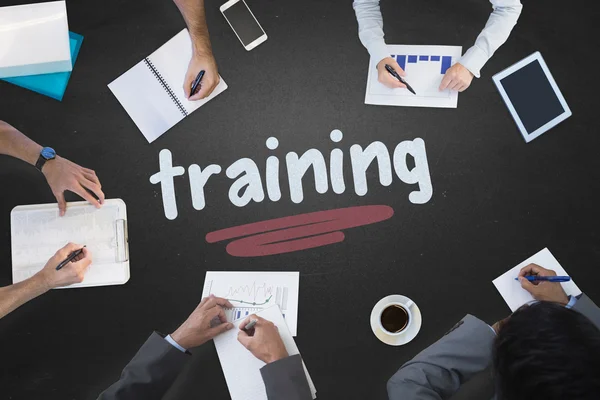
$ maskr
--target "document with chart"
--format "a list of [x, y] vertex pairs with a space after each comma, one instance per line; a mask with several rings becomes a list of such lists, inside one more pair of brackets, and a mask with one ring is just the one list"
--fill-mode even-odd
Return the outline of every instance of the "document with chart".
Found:
[[[214, 337], [214, 343], [228, 388], [232, 400], [269, 400], [261, 374], [261, 370], [266, 364], [254, 356], [238, 341], [239, 324], [243, 321], [238, 321], [233, 323], [235, 328]], [[277, 328], [289, 356], [298, 355], [300, 352], [285, 322], [280, 309], [277, 305], [273, 305], [257, 313], [257, 315], [273, 323]], [[303, 360], [303, 367], [312, 397], [315, 400], [317, 391], [306, 366]], [[299, 379], [298, 375], [288, 379]]]
[[293, 336], [297, 335], [298, 300], [299, 292], [299, 272], [253, 272], [207, 271], [204, 286], [202, 297], [206, 297], [212, 294], [216, 296], [228, 299], [235, 308], [226, 311], [228, 321], [236, 321], [277, 304], [280, 309]]
[[439, 91], [440, 84], [448, 68], [458, 61], [462, 53], [462, 46], [395, 45], [388, 45], [389, 52], [399, 65], [406, 73], [405, 79], [415, 91], [416, 95], [404, 88], [389, 88], [378, 82], [378, 73], [375, 60], [370, 60], [365, 99], [365, 104], [422, 107], [457, 108], [458, 92], [449, 90]]
[[83, 282], [69, 286], [68, 288], [125, 284], [130, 279], [126, 204], [120, 199], [108, 199], [99, 210], [85, 201], [69, 203], [65, 216], [59, 218], [59, 211], [56, 204], [31, 205], [15, 207], [11, 213], [12, 271], [14, 284], [29, 278], [41, 270], [49, 259], [60, 249], [70, 242], [85, 245], [93, 255], [93, 261], [86, 274]]

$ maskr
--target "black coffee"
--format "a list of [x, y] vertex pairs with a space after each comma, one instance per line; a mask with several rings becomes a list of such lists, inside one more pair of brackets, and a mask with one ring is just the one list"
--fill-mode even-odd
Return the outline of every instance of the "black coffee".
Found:
[[385, 330], [392, 333], [396, 333], [401, 331], [407, 327], [409, 321], [409, 317], [407, 311], [402, 307], [398, 305], [390, 305], [382, 312], [380, 320], [382, 325]]

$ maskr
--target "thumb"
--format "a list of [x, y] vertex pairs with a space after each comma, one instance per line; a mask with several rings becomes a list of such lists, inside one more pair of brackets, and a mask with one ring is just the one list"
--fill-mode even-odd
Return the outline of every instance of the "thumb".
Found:
[[54, 193], [58, 203], [59, 210], [59, 214], [61, 217], [65, 215], [67, 206], [64, 196], [64, 192], [57, 193], [59, 194]]
[[208, 330], [209, 337], [213, 338], [233, 328], [233, 324], [231, 323], [222, 323]]
[[248, 335], [246, 331], [242, 330], [240, 330], [238, 334], [238, 340], [245, 348], [249, 348], [252, 338], [252, 337]]

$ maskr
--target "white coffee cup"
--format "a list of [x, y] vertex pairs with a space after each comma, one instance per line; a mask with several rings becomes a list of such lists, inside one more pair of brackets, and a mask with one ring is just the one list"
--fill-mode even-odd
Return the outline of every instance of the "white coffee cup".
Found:
[[[393, 336], [398, 336], [403, 334], [409, 330], [413, 322], [411, 308], [414, 304], [413, 300], [409, 300], [405, 303], [399, 302], [391, 302], [384, 305], [380, 313], [377, 321], [380, 329], [387, 334]], [[407, 316], [407, 323], [400, 329], [396, 332], [391, 332], [384, 327], [381, 321], [381, 318], [383, 314], [388, 308], [393, 306], [397, 306], [402, 308], [406, 312]]]

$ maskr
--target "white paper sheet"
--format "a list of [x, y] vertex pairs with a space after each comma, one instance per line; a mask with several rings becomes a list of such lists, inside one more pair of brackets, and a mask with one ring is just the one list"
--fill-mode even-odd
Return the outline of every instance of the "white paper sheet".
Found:
[[[520, 270], [527, 265], [533, 263], [547, 269], [555, 271], [558, 276], [568, 276], [567, 272], [563, 268], [554, 257], [547, 248], [545, 248], [531, 257], [505, 273], [499, 277], [493, 280], [493, 283], [504, 299], [509, 307], [513, 312], [523, 305], [534, 300], [533, 296], [523, 289], [519, 281], [514, 279], [518, 276]], [[572, 279], [571, 281], [560, 283], [565, 291], [567, 295], [577, 296], [582, 293]]]
[[221, 271], [207, 271], [204, 286], [202, 297], [206, 297], [212, 294], [218, 297], [226, 298], [233, 304], [235, 308], [226, 312], [229, 321], [235, 321], [244, 318], [249, 315], [270, 307], [275, 304], [279, 305], [286, 321], [287, 325], [293, 336], [297, 335], [298, 302], [299, 290], [299, 272], [243, 272]]
[[[169, 90], [188, 115], [190, 114], [227, 89], [227, 85], [222, 78], [210, 96], [204, 99], [196, 101], [188, 101], [183, 90], [185, 76], [191, 56], [191, 41], [187, 29], [184, 29], [147, 58], [160, 76], [159, 79], [144, 60], [140, 62], [108, 85], [110, 89], [150, 144], [185, 117], [169, 94]], [[163, 78], [166, 88], [159, 80]]]
[[385, 86], [378, 81], [378, 73], [376, 67], [376, 60], [370, 60], [365, 99], [365, 104], [426, 107], [457, 108], [458, 92], [449, 90], [439, 91], [438, 89], [447, 68], [457, 62], [461, 56], [462, 46], [428, 46], [406, 45], [387, 45], [391, 55], [406, 72], [405, 79], [415, 91], [416, 95], [405, 89], [392, 89]]
[[[240, 324], [244, 320], [240, 320], [234, 323], [234, 328], [214, 338], [214, 342], [232, 400], [267, 400], [267, 396], [260, 370], [266, 364], [255, 357], [237, 340]], [[277, 326], [279, 333], [290, 356], [299, 354], [298, 348], [285, 322], [280, 308], [276, 305], [261, 311], [257, 315], [272, 322]], [[316, 388], [304, 364], [305, 371], [313, 399], [316, 398]]]

